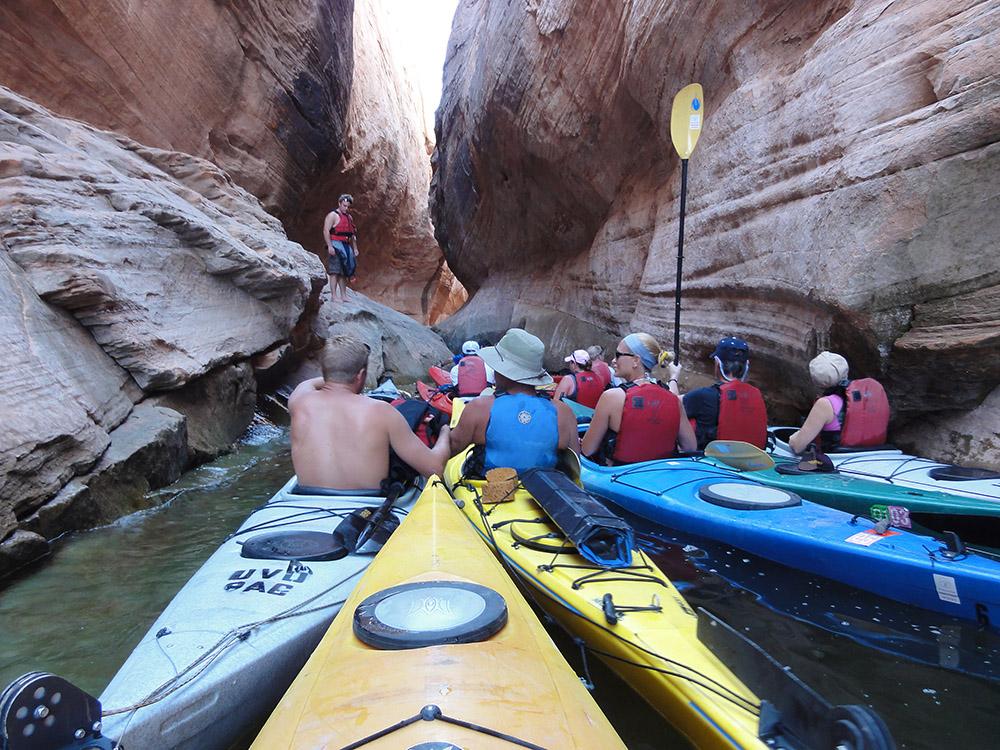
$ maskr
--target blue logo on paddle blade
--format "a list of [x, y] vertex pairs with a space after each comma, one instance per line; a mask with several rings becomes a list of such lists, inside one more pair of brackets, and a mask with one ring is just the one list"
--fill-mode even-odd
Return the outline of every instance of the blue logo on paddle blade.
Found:
[[692, 101], [692, 109], [696, 111], [700, 109], [701, 104], [699, 99], [695, 97]]

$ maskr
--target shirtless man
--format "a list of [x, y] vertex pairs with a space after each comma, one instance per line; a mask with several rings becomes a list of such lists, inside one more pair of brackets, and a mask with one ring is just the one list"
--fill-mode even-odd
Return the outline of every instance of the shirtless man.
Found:
[[295, 388], [288, 401], [291, 423], [292, 462], [300, 485], [304, 489], [367, 490], [378, 488], [388, 472], [390, 446], [400, 458], [425, 477], [441, 473], [449, 454], [448, 427], [444, 426], [434, 449], [426, 447], [412, 431], [400, 413], [389, 404], [361, 395], [367, 376], [368, 346], [352, 336], [340, 335], [328, 340], [321, 357], [323, 377], [305, 381]]

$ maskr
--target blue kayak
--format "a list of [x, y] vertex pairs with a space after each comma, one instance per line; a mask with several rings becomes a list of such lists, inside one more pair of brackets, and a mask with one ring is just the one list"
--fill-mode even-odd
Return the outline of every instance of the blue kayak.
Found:
[[699, 460], [682, 458], [648, 462], [616, 467], [604, 467], [582, 458], [582, 481], [589, 492], [634, 514], [673, 529], [723, 543], [773, 561], [834, 580], [902, 602], [1000, 629], [1000, 561], [960, 548], [950, 549], [936, 539], [892, 528], [883, 531], [871, 521], [801, 499], [797, 494], [759, 483]]

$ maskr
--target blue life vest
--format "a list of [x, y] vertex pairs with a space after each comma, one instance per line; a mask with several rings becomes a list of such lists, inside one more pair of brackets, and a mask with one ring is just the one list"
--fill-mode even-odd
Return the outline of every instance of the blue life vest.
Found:
[[556, 467], [559, 438], [557, 408], [548, 398], [522, 393], [497, 395], [492, 406], [486, 433], [485, 470], [500, 467], [509, 467], [521, 472], [534, 467], [551, 468]]

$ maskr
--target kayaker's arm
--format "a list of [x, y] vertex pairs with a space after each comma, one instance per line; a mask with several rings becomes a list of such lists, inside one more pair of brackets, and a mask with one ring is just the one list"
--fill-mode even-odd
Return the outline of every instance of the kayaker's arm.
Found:
[[833, 408], [828, 399], [820, 398], [814, 404], [802, 427], [789, 438], [789, 445], [796, 454], [801, 454], [820, 433], [824, 425], [831, 421], [834, 417]]
[[698, 448], [696, 436], [688, 418], [684, 407], [683, 400], [679, 399], [680, 421], [678, 432], [678, 444], [681, 450], [687, 452], [694, 452]]
[[324, 235], [324, 244], [329, 250], [331, 246], [331, 231], [338, 216], [337, 211], [332, 211], [325, 217], [323, 231]]
[[559, 437], [559, 449], [567, 449], [571, 450], [575, 453], [579, 453], [579, 449], [580, 443], [578, 433], [576, 416], [571, 409], [560, 401], [556, 401], [555, 404], [557, 410]]
[[493, 401], [493, 397], [481, 397], [472, 400], [465, 406], [458, 421], [450, 435], [450, 451], [451, 457], [464, 451], [470, 444], [485, 444], [485, 429]]
[[557, 387], [553, 396], [553, 401], [558, 401], [565, 397], [572, 398], [575, 394], [575, 379], [573, 374], [563, 376]]
[[613, 412], [620, 412], [624, 404], [624, 391], [620, 389], [610, 389], [601, 394], [590, 423], [581, 443], [581, 451], [583, 456], [591, 456], [599, 450], [603, 440], [610, 426], [610, 418]]

